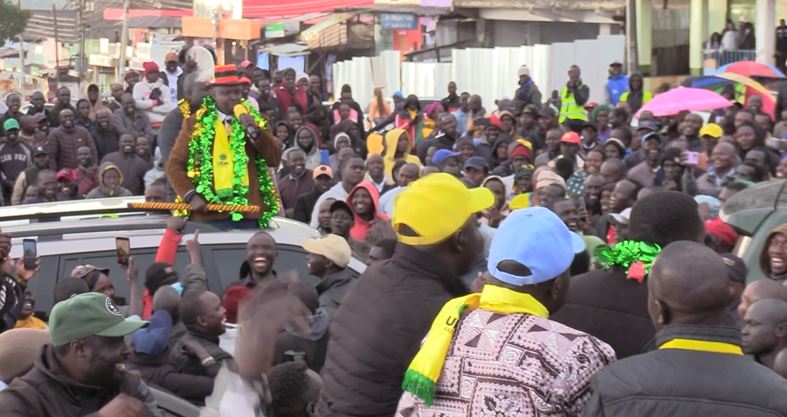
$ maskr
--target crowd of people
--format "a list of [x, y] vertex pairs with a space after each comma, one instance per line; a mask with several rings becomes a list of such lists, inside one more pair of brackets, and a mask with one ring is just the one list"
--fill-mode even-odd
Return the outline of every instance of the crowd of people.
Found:
[[[315, 287], [276, 267], [276, 241], [262, 229], [249, 239], [237, 282], [226, 288], [208, 288], [197, 235], [183, 242], [191, 260], [182, 277], [173, 266], [187, 220], [174, 216], [169, 222], [154, 262], [141, 278], [133, 257], [126, 270], [131, 289], [127, 306], [117, 306], [108, 268], [82, 264], [53, 288], [56, 303], [47, 321], [32, 316], [34, 299], [25, 286], [38, 272], [9, 257], [10, 237], [0, 233], [0, 257], [4, 260], [0, 293], [0, 380], [9, 386], [0, 393], [0, 409], [12, 415], [160, 415], [147, 386], [163, 389], [202, 407], [209, 416], [346, 416], [583, 415], [588, 416], [787, 415], [787, 226], [769, 232], [759, 265], [747, 265], [731, 253], [739, 235], [718, 217], [721, 207], [735, 194], [758, 183], [787, 176], [787, 164], [780, 145], [787, 121], [772, 120], [755, 98], [704, 115], [688, 112], [660, 118], [641, 108], [652, 98], [640, 74], [624, 74], [621, 62], [611, 62], [604, 103], [593, 103], [578, 66], [569, 67], [567, 84], [544, 99], [527, 66], [520, 67], [513, 99], [501, 98], [487, 111], [481, 98], [449, 82], [446, 98], [428, 103], [396, 91], [390, 103], [379, 88], [368, 107], [355, 102], [350, 86], [342, 86], [339, 101], [327, 107], [320, 78], [285, 69], [272, 75], [249, 64], [214, 66], [205, 47], [166, 56], [165, 71], [150, 61], [141, 79], [131, 71], [105, 104], [92, 86], [72, 110], [68, 89], [59, 89], [55, 108], [47, 111], [39, 94], [27, 115], [20, 114], [19, 96], [9, 96], [0, 155], [0, 170], [12, 204], [142, 194], [151, 201], [182, 201], [190, 206], [190, 219], [233, 228], [265, 228], [274, 214], [309, 223], [322, 237], [302, 241], [308, 269], [319, 281]], [[207, 205], [260, 206], [257, 212], [212, 212]], [[347, 266], [353, 257], [369, 264], [360, 278]], [[766, 279], [746, 284], [748, 268], [759, 268]]]

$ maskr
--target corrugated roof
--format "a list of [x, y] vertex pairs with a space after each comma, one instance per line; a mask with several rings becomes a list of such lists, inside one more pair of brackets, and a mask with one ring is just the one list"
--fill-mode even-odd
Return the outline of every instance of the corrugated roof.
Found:
[[57, 10], [57, 22], [55, 22], [52, 10], [31, 10], [31, 17], [22, 35], [26, 41], [36, 41], [48, 38], [54, 38], [55, 30], [55, 23], [57, 23], [58, 40], [61, 42], [72, 43], [78, 42], [79, 38], [76, 21], [77, 13], [72, 10]]

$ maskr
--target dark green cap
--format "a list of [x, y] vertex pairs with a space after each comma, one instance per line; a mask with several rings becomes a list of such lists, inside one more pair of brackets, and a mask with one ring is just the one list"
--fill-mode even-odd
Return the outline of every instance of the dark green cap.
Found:
[[111, 299], [100, 293], [91, 292], [77, 295], [56, 304], [52, 309], [49, 322], [49, 332], [54, 346], [59, 346], [94, 335], [105, 337], [119, 337], [124, 336], [150, 324], [146, 321], [124, 319], [123, 315]]

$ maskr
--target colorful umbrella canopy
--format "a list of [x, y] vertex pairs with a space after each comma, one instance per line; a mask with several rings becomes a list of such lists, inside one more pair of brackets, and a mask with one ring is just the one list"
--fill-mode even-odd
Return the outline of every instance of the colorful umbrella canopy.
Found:
[[716, 109], [729, 107], [732, 103], [719, 94], [713, 91], [705, 89], [685, 87], [679, 87], [657, 95], [640, 109], [637, 113], [638, 115], [644, 111], [651, 111], [656, 117], [674, 115], [684, 111], [707, 111]]
[[763, 105], [761, 111], [765, 112], [775, 121], [775, 100], [770, 91], [757, 81], [745, 76], [730, 72], [725, 73], [718, 73], [715, 75], [696, 78], [690, 83], [691, 87], [716, 89], [717, 87], [732, 83], [738, 83], [745, 87], [745, 104], [748, 105], [749, 99], [753, 96], [759, 96], [762, 100]]
[[716, 74], [723, 73], [733, 73], [749, 77], [780, 78], [787, 78], [784, 73], [774, 66], [763, 64], [753, 61], [740, 61], [725, 65], [719, 68]]

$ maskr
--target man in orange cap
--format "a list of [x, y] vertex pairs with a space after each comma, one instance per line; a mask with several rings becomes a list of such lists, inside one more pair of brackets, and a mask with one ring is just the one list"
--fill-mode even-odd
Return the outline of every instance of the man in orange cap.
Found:
[[178, 79], [183, 72], [183, 71], [178, 64], [179, 61], [177, 52], [168, 52], [165, 57], [165, 71], [161, 71], [161, 77], [164, 82], [170, 89], [170, 96], [173, 103], [177, 102], [178, 86]]
[[[215, 220], [228, 227], [267, 227], [268, 221], [278, 212], [279, 204], [274, 182], [269, 173], [269, 167], [277, 167], [281, 159], [281, 142], [270, 133], [268, 121], [262, 116], [245, 100], [241, 100], [241, 82], [235, 65], [215, 66], [215, 79], [210, 87], [210, 94], [203, 99], [202, 105], [187, 118], [177, 138], [166, 166], [167, 178], [179, 197], [190, 204], [193, 218], [201, 220]], [[257, 213], [225, 212], [207, 213], [207, 204], [215, 204], [262, 207]]]
[[150, 120], [152, 127], [156, 133], [167, 113], [175, 107], [175, 102], [172, 100], [169, 88], [161, 79], [158, 65], [152, 61], [143, 63], [145, 75], [144, 79], [134, 85], [133, 92], [136, 108], [145, 112]]

